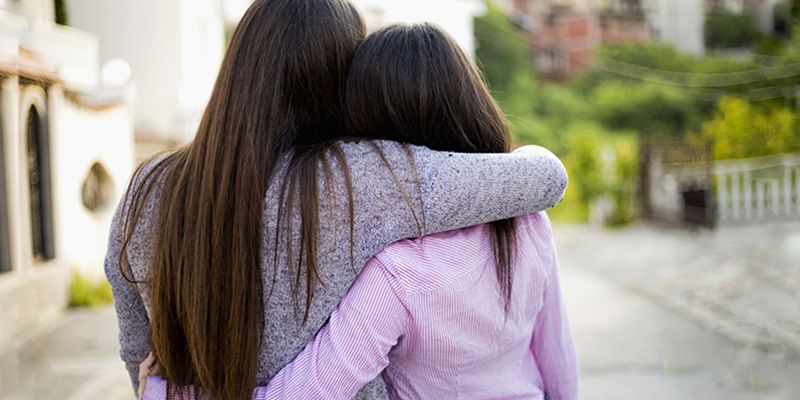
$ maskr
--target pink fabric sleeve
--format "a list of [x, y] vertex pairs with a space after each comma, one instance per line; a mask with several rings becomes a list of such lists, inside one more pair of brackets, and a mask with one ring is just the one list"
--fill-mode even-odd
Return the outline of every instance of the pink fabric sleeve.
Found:
[[544, 390], [549, 400], [578, 400], [578, 364], [576, 352], [565, 309], [562, 299], [555, 246], [549, 221], [545, 213], [541, 213], [531, 218], [531, 225], [536, 243], [545, 262], [545, 270], [547, 277], [544, 293], [543, 305], [536, 321], [531, 348], [540, 370], [544, 381]]
[[[389, 363], [388, 354], [409, 326], [410, 316], [391, 283], [397, 283], [378, 258], [373, 258], [368, 263], [342, 301], [332, 313], [328, 322], [296, 358], [271, 379], [268, 386], [254, 388], [253, 400], [303, 399], [352, 399], [362, 387], [377, 377]], [[168, 384], [160, 377], [152, 376], [148, 378], [143, 400], [165, 399]]]
[[254, 399], [351, 399], [365, 385], [378, 376], [389, 363], [388, 354], [409, 326], [410, 315], [392, 285], [392, 277], [377, 258], [372, 258], [340, 304], [332, 313], [329, 321], [297, 357], [272, 378], [268, 386], [255, 388]]

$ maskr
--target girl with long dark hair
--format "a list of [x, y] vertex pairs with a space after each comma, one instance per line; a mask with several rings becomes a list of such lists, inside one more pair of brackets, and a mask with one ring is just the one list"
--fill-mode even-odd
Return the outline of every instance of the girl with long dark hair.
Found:
[[[257, 388], [254, 399], [350, 399], [367, 382], [382, 373], [392, 399], [535, 399], [574, 400], [578, 398], [576, 355], [560, 294], [557, 264], [549, 221], [543, 212], [531, 215], [395, 243], [371, 259], [323, 329], [301, 354], [265, 387]], [[435, 25], [395, 25], [370, 35], [356, 53], [347, 86], [348, 110], [353, 132], [366, 136], [379, 131], [382, 138], [465, 152], [506, 152], [510, 143], [504, 120], [477, 72], [455, 42]], [[163, 382], [152, 379], [147, 398], [157, 398], [164, 390]]]
[[[264, 384], [297, 355], [322, 326], [368, 260], [387, 245], [395, 241], [521, 215], [549, 208], [560, 201], [567, 183], [563, 166], [552, 154], [541, 148], [515, 154], [490, 154], [439, 152], [423, 147], [383, 141], [352, 139], [363, 134], [349, 130], [345, 110], [345, 83], [355, 49], [365, 36], [364, 23], [355, 8], [345, 0], [257, 0], [245, 15], [234, 34], [195, 139], [190, 144], [145, 163], [135, 174], [128, 191], [113, 220], [105, 269], [113, 289], [120, 326], [121, 353], [136, 388], [138, 366], [152, 350], [170, 387], [170, 398], [192, 395], [205, 398], [233, 400], [250, 398], [254, 386]], [[386, 398], [386, 388], [380, 378], [363, 388], [360, 398]]]

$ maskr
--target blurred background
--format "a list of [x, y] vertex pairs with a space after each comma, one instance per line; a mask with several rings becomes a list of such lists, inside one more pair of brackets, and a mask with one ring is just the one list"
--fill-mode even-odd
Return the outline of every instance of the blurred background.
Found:
[[[564, 202], [551, 211], [561, 259], [565, 297], [580, 355], [583, 399], [800, 399], [800, 0], [355, 0], [372, 29], [394, 22], [433, 21], [447, 29], [477, 62], [508, 118], [516, 144], [543, 144], [563, 158], [572, 180]], [[191, 140], [231, 33], [250, 2], [245, 0], [0, 0], [0, 399], [130, 399], [134, 397], [118, 354], [116, 318], [101, 267], [110, 217], [134, 167], [154, 153]]]

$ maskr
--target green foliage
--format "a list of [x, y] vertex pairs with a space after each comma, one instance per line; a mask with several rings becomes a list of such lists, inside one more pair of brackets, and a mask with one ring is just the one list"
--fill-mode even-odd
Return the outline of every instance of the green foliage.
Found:
[[629, 129], [648, 135], [680, 137], [697, 122], [696, 108], [678, 89], [659, 85], [626, 83], [617, 81], [607, 81], [598, 85], [591, 94], [591, 101], [598, 120], [613, 129]]
[[70, 286], [69, 298], [69, 307], [97, 307], [113, 303], [113, 297], [110, 285], [106, 280], [94, 281], [90, 280], [82, 275], [81, 273], [76, 271], [73, 274]]
[[789, 34], [792, 23], [793, 18], [791, 12], [791, 6], [787, 3], [779, 3], [774, 6], [773, 12], [773, 24], [775, 32], [784, 36]]
[[[697, 57], [682, 53], [670, 45], [659, 43], [642, 43], [638, 44], [621, 44], [604, 46], [598, 49], [597, 54], [598, 67], [576, 79], [570, 84], [574, 89], [589, 96], [595, 88], [610, 81], [627, 83], [633, 87], [639, 86], [662, 87], [667, 92], [672, 91], [670, 98], [677, 99], [676, 94], [683, 98], [682, 102], [691, 106], [693, 117], [708, 117], [712, 113], [717, 94], [721, 91], [743, 91], [757, 87], [774, 85], [774, 82], [730, 79], [730, 74], [756, 70], [758, 66], [752, 61], [740, 61], [718, 56]], [[647, 89], [651, 91], [659, 89]]]
[[476, 58], [490, 89], [508, 119], [512, 136], [518, 142], [539, 144], [552, 149], [560, 145], [557, 138], [553, 135], [550, 124], [540, 118], [533, 112], [541, 98], [540, 93], [541, 88], [534, 79], [532, 60], [532, 48], [525, 34], [518, 29], [502, 11], [489, 3], [486, 15], [475, 18], [475, 35], [478, 45], [476, 52]]
[[784, 48], [782, 56], [784, 57], [787, 63], [796, 63], [800, 62], [800, 25], [793, 27], [790, 39]]
[[755, 54], [776, 57], [782, 57], [786, 49], [786, 45], [784, 41], [779, 38], [771, 36], [763, 36], [755, 42], [752, 48], [752, 52]]
[[612, 200], [613, 210], [612, 214], [606, 224], [613, 226], [620, 226], [627, 225], [635, 219], [634, 207], [637, 183], [639, 176], [639, 162], [638, 143], [633, 135], [617, 136], [613, 142], [613, 146], [616, 157], [615, 164], [616, 168], [613, 178], [608, 187], [608, 192]]
[[718, 159], [727, 159], [752, 157], [796, 151], [800, 150], [800, 136], [797, 129], [798, 118], [791, 110], [781, 107], [755, 106], [740, 98], [734, 97], [725, 97], [720, 101], [715, 117], [704, 124], [700, 133], [689, 139], [695, 144], [712, 141], [714, 157]]
[[489, 3], [486, 15], [474, 18], [474, 30], [478, 46], [476, 52], [477, 59], [490, 87], [499, 99], [512, 96], [514, 91], [520, 91], [515, 87], [523, 80], [532, 80], [533, 69], [532, 62], [532, 49], [530, 43], [525, 35], [517, 29], [507, 16], [495, 6]]
[[561, 221], [584, 222], [588, 219], [590, 204], [599, 197], [609, 197], [615, 205], [615, 214], [610, 223], [615, 224], [626, 223], [632, 219], [633, 187], [636, 180], [636, 163], [629, 164], [629, 157], [618, 157], [618, 164], [612, 168], [611, 176], [603, 176], [604, 171], [608, 172], [601, 160], [601, 149], [619, 141], [620, 133], [598, 123], [597, 116], [587, 96], [576, 88], [538, 82], [534, 78], [531, 60], [532, 50], [527, 39], [502, 12], [490, 5], [487, 16], [476, 18], [475, 30], [478, 43], [477, 58], [495, 97], [509, 120], [512, 136], [517, 144], [538, 144], [549, 148], [562, 156], [571, 178], [570, 186], [562, 203], [551, 212], [553, 219]]
[[[791, 40], [784, 44], [780, 40], [766, 39], [759, 41], [758, 47], [764, 54], [780, 56], [761, 66], [753, 60], [739, 60], [718, 56], [697, 57], [685, 54], [668, 45], [656, 43], [608, 45], [597, 50], [597, 67], [565, 86], [538, 82], [532, 73], [531, 48], [526, 38], [501, 11], [491, 6], [488, 15], [476, 19], [477, 57], [495, 97], [510, 121], [511, 132], [517, 144], [539, 144], [549, 148], [561, 156], [570, 175], [570, 186], [562, 203], [552, 211], [553, 219], [563, 221], [587, 221], [591, 204], [599, 199], [606, 199], [613, 210], [605, 222], [610, 225], [626, 224], [635, 217], [634, 208], [639, 170], [638, 139], [643, 136], [653, 137], [686, 138], [691, 142], [704, 144], [713, 139], [716, 158], [747, 157], [800, 150], [798, 135], [798, 116], [785, 106], [785, 99], [765, 97], [758, 103], [750, 103], [742, 99], [754, 92], [784, 87], [791, 88], [800, 83], [800, 76], [781, 70], [781, 66], [800, 62], [800, 27], [795, 28]], [[738, 27], [746, 39], [755, 25], [750, 16], [746, 21], [740, 18]], [[710, 23], [726, 28], [734, 18], [723, 17]]]
[[66, 4], [66, 0], [54, 0], [54, 4], [55, 22], [61, 25], [68, 25], [68, 16]]
[[730, 58], [715, 56], [698, 57], [681, 52], [669, 44], [654, 42], [644, 42], [646, 43], [619, 44], [603, 46], [598, 51], [599, 57], [650, 68], [659, 71], [694, 73], [719, 73], [744, 71], [752, 68], [752, 64], [744, 63]]
[[[563, 201], [551, 213], [555, 221], [584, 222], [589, 219], [591, 204], [602, 197], [611, 201], [611, 214], [605, 222], [608, 226], [616, 226], [628, 224], [634, 219], [634, 199], [638, 174], [638, 145], [634, 134], [607, 130], [600, 125], [588, 121], [573, 124], [563, 135], [567, 151], [563, 159], [570, 178], [570, 185]], [[610, 155], [611, 159], [604, 159]]]
[[800, 20], [800, 0], [790, 0], [791, 15], [793, 20], [798, 21], [796, 20]]
[[602, 146], [601, 137], [602, 137], [601, 128], [595, 126], [582, 124], [573, 126], [566, 134], [566, 145], [569, 152], [563, 160], [568, 169], [568, 173], [571, 178], [570, 184], [579, 202], [573, 206], [580, 210], [580, 215], [585, 215], [585, 219], [588, 219], [590, 205], [593, 200], [601, 196], [604, 191], [603, 171], [599, 151]]
[[705, 24], [705, 41], [708, 46], [716, 48], [723, 48], [746, 47], [753, 43], [759, 36], [754, 17], [749, 14], [725, 12], [714, 13], [707, 16]]

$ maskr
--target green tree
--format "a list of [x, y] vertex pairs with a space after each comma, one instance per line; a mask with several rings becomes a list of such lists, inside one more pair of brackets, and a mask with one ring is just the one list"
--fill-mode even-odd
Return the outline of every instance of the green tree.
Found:
[[535, 80], [532, 62], [532, 48], [526, 35], [510, 21], [507, 15], [490, 3], [486, 15], [475, 17], [475, 36], [478, 46], [476, 53], [477, 62], [493, 94], [509, 121], [511, 133], [517, 142], [538, 144], [550, 147], [558, 145], [548, 123], [534, 113], [539, 96], [540, 87]]
[[796, 21], [800, 20], [800, 0], [790, 0], [791, 14], [792, 17], [794, 21]]
[[528, 39], [510, 20], [508, 16], [490, 2], [486, 14], [475, 18], [474, 23], [474, 32], [477, 44], [476, 56], [480, 67], [483, 72], [492, 91], [499, 97], [510, 96], [516, 89], [522, 79], [532, 80], [533, 67], [532, 62], [532, 48]]
[[755, 19], [752, 15], [744, 13], [734, 13], [723, 11], [724, 12], [713, 13], [707, 16], [705, 24], [705, 41], [708, 46], [713, 47], [722, 48], [745, 47], [751, 44], [759, 37], [759, 33], [757, 29]]
[[796, 151], [800, 150], [800, 136], [797, 130], [798, 119], [794, 112], [784, 107], [756, 106], [738, 97], [725, 97], [720, 101], [714, 118], [704, 124], [699, 134], [690, 137], [690, 142], [697, 144], [712, 141], [714, 157], [718, 159], [728, 159], [752, 157]]
[[591, 94], [591, 101], [598, 119], [607, 126], [613, 129], [630, 129], [647, 136], [672, 137], [681, 137], [697, 123], [697, 115], [694, 104], [677, 89], [659, 85], [628, 83], [616, 81], [606, 81], [597, 86]]

